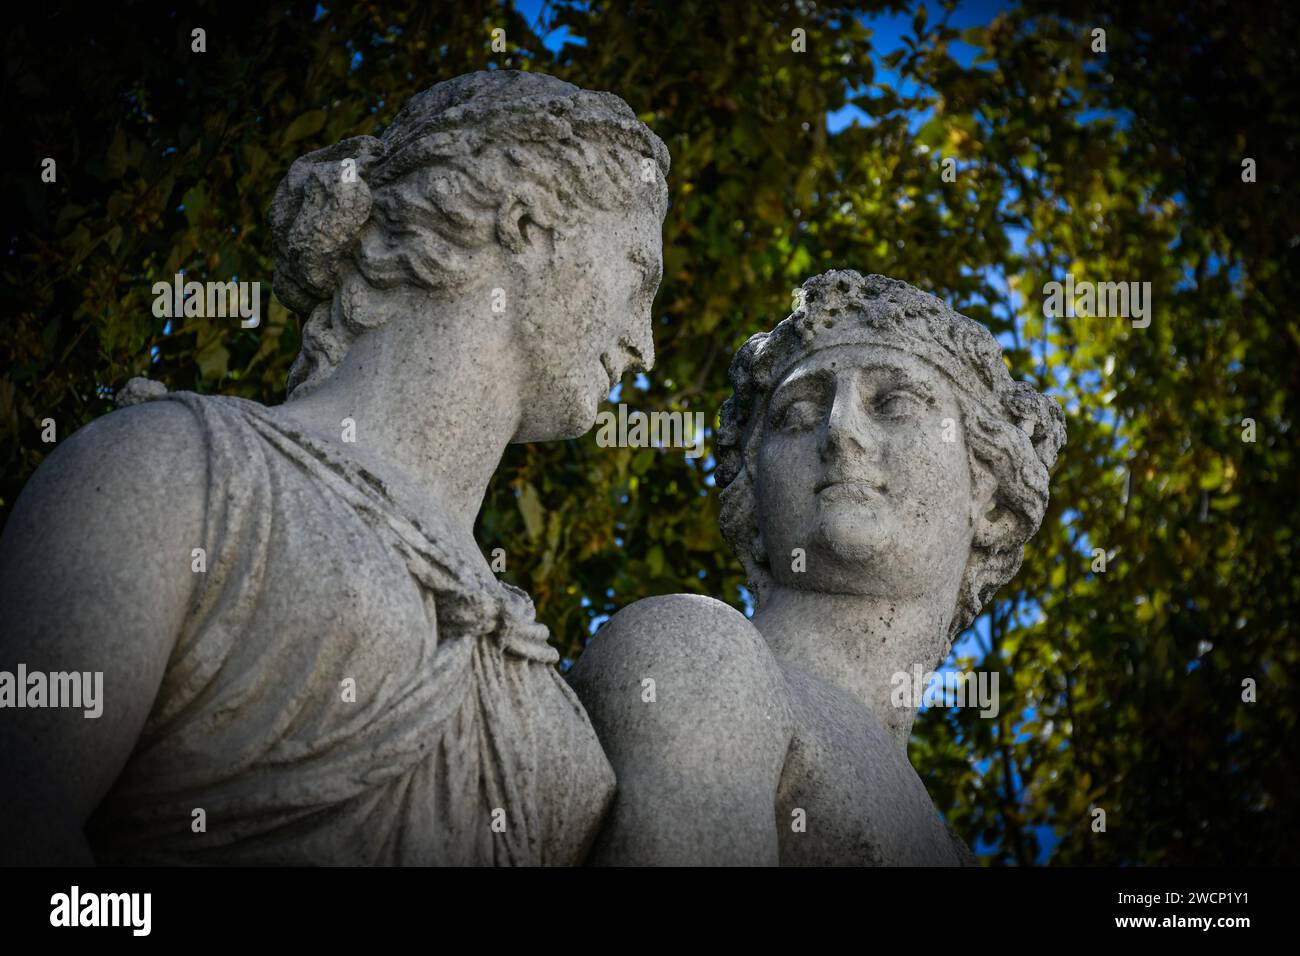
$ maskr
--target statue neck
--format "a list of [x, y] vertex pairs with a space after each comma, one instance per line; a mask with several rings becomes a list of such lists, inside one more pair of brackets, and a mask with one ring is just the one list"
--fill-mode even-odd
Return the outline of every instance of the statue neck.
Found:
[[826, 593], [774, 587], [753, 615], [753, 622], [767, 640], [778, 660], [845, 692], [864, 705], [888, 731], [904, 753], [919, 701], [908, 707], [896, 707], [891, 700], [895, 673], [911, 674], [918, 663], [926, 673], [943, 663], [952, 608], [940, 611], [932, 599], [902, 600], [896, 598]]
[[[390, 485], [395, 484], [418, 511], [439, 506], [457, 526], [470, 535], [489, 482], [520, 422], [520, 394], [512, 385], [518, 378], [508, 322], [486, 323], [457, 302], [406, 310], [357, 338], [338, 367], [312, 393], [288, 400], [275, 412], [341, 449]], [[355, 423], [354, 435], [345, 433], [345, 419]]]

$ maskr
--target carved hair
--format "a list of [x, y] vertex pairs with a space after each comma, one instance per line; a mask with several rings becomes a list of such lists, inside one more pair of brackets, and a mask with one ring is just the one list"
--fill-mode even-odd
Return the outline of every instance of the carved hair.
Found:
[[815, 350], [846, 343], [880, 344], [904, 350], [932, 364], [955, 385], [973, 477], [977, 462], [997, 479], [990, 520], [973, 541], [948, 636], [949, 643], [974, 620], [984, 603], [1020, 569], [1024, 544], [1040, 526], [1048, 501], [1048, 474], [1065, 439], [1064, 417], [1058, 402], [1009, 377], [998, 343], [983, 326], [953, 311], [944, 302], [903, 282], [878, 275], [863, 276], [849, 270], [833, 270], [804, 282], [800, 307], [769, 333], [754, 334], [737, 352], [729, 372], [734, 394], [722, 405], [717, 446], [717, 484], [722, 488], [720, 523], [723, 536], [746, 570], [751, 588], [760, 602], [773, 580], [758, 534], [753, 468], [762, 439], [769, 395], [789, 368]]
[[380, 323], [385, 312], [370, 301], [376, 291], [410, 284], [430, 291], [453, 290], [467, 283], [478, 251], [494, 241], [516, 253], [524, 248], [530, 226], [562, 232], [588, 211], [622, 209], [638, 201], [655, 204], [662, 216], [667, 204], [668, 150], [618, 96], [587, 91], [546, 75], [502, 70], [463, 75], [419, 93], [405, 105], [380, 139], [361, 135], [296, 159], [273, 199], [270, 218], [276, 250], [274, 292], [290, 309], [305, 317], [302, 349], [288, 376], [289, 394], [310, 392], [334, 370], [358, 335]]

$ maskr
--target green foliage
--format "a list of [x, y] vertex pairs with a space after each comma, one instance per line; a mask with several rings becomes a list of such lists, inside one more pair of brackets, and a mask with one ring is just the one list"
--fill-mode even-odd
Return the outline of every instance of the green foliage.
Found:
[[[273, 301], [257, 330], [209, 320], [154, 318], [151, 285], [183, 268], [191, 278], [261, 280], [266, 302], [273, 262], [265, 208], [294, 157], [349, 136], [378, 133], [410, 95], [441, 80], [489, 66], [540, 70], [624, 97], [668, 144], [673, 159], [656, 330], [657, 365], [644, 391], [625, 381], [622, 400], [645, 410], [701, 410], [713, 426], [734, 349], [789, 313], [793, 286], [832, 266], [893, 275], [940, 294], [1005, 338], [1013, 372], [1057, 393], [1068, 410], [1069, 441], [1054, 478], [1052, 507], [1017, 576], [982, 622], [984, 663], [1002, 674], [1002, 715], [991, 722], [970, 711], [927, 711], [918, 721], [911, 753], [940, 809], [995, 862], [1035, 862], [1047, 840], [1059, 862], [1276, 862], [1296, 856], [1296, 463], [1300, 202], [1288, 176], [1300, 135], [1294, 11], [1238, 8], [1197, 0], [1169, 7], [1101, 2], [1080, 22], [1061, 4], [1033, 3], [964, 33], [918, 10], [903, 50], [883, 60], [862, 15], [908, 3], [845, 8], [797, 3], [551, 6], [543, 15], [587, 43], [546, 50], [540, 26], [497, 4], [334, 5], [313, 23], [314, 3], [284, 3], [240, 19], [208, 3], [189, 13], [138, 3], [91, 20], [52, 8], [13, 24], [6, 37], [5, 127], [24, 141], [6, 152], [5, 191], [25, 201], [3, 261], [6, 336], [0, 346], [0, 518], [51, 446], [40, 443], [41, 419], [55, 418], [61, 438], [111, 408], [110, 391], [139, 373], [184, 388], [278, 402], [299, 341], [298, 320]], [[708, 467], [670, 451], [598, 448], [591, 434], [579, 441], [512, 447], [492, 484], [477, 530], [482, 549], [505, 548], [508, 578], [530, 592], [561, 651], [575, 658], [594, 621], [643, 596], [688, 589], [737, 600], [744, 576], [720, 540]], [[1117, 319], [1044, 320], [1040, 288], [1069, 270], [1081, 281], [1151, 281], [1156, 309], [1147, 330]], [[870, 118], [831, 135], [825, 116], [853, 102]], [[190, 30], [207, 29], [207, 54], [190, 53]], [[58, 159], [57, 183], [39, 181], [43, 157]], [[980, 52], [967, 68], [951, 55], [962, 41]], [[1090, 52], [1092, 28], [1107, 29], [1108, 53]], [[1258, 183], [1240, 181], [1243, 157], [1258, 160]], [[1090, 807], [1107, 810], [1107, 833], [1092, 833]], [[509, 52], [490, 51], [494, 27], [505, 28]], [[1093, 547], [1110, 554], [1105, 574], [1091, 571]], [[1241, 702], [1245, 677], [1258, 681], [1258, 703]], [[957, 159], [956, 182], [940, 179], [942, 158]], [[807, 30], [807, 53], [791, 52], [794, 28]], [[1240, 440], [1246, 417], [1258, 423], [1256, 443]]]

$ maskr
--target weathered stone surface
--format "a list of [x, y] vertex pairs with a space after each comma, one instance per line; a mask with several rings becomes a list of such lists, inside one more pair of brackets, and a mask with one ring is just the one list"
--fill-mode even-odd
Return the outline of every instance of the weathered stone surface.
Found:
[[757, 605], [752, 621], [718, 601], [690, 594], [639, 601], [616, 615], [587, 647], [571, 677], [619, 777], [614, 807], [592, 853], [595, 863], [954, 864], [974, 862], [970, 852], [946, 829], [907, 758], [906, 745], [919, 700], [896, 707], [896, 675], [934, 669], [992, 592], [1012, 577], [1048, 503], [1048, 474], [1066, 435], [1058, 403], [1009, 377], [993, 336], [934, 297], [890, 278], [834, 270], [805, 282], [803, 305], [771, 332], [754, 336], [741, 348], [730, 370], [734, 394], [723, 407], [718, 449], [723, 534], [746, 568]]
[[0, 855], [8, 862], [343, 863], [575, 863], [582, 859], [613, 794], [614, 776], [524, 594], [497, 581], [471, 535], [486, 485], [508, 442], [572, 438], [592, 427], [598, 405], [625, 370], [652, 364], [650, 306], [659, 277], [668, 155], [622, 100], [536, 74], [500, 71], [458, 77], [412, 98], [381, 138], [357, 137], [295, 161], [271, 206], [278, 296], [306, 319], [303, 350], [290, 376], [290, 399], [279, 407], [129, 384], [120, 409], [76, 433], [52, 454], [23, 492], [0, 544], [0, 669], [104, 672], [103, 716], [52, 708], [1, 711]]

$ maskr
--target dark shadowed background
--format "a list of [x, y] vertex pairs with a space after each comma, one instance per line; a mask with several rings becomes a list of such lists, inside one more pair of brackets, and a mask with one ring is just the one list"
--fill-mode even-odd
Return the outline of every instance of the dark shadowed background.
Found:
[[[888, 274], [940, 295], [999, 335], [1014, 373], [1060, 398], [1070, 434], [1054, 477], [1052, 505], [1019, 574], [957, 645], [949, 665], [999, 671], [1002, 713], [930, 709], [917, 721], [910, 755], [947, 820], [991, 863], [1292, 863], [1300, 852], [1297, 759], [1297, 397], [1300, 392], [1300, 197], [1293, 178], [1300, 149], [1300, 7], [1220, 2], [968, 3], [533, 3], [279, 3], [242, 13], [225, 4], [124, 3], [111, 10], [43, 2], [7, 11], [3, 97], [5, 223], [0, 361], [0, 521], [52, 445], [41, 441], [42, 420], [55, 419], [59, 439], [112, 408], [113, 391], [138, 374], [181, 388], [279, 402], [299, 341], [299, 320], [271, 298], [272, 252], [266, 207], [295, 157], [348, 136], [378, 133], [411, 94], [468, 70], [535, 69], [624, 97], [673, 153], [653, 373], [626, 377], [613, 399], [638, 410], [704, 411], [711, 435], [734, 349], [787, 314], [801, 280], [834, 266]], [[505, 548], [508, 579], [529, 591], [568, 661], [607, 615], [640, 597], [689, 589], [748, 606], [742, 574], [717, 533], [712, 455], [691, 462], [678, 450], [598, 448], [593, 433], [578, 441], [511, 447], [477, 524], [482, 549]], [[155, 319], [151, 286], [183, 270], [190, 279], [262, 282], [263, 325], [242, 331], [237, 319]], [[1151, 282], [1154, 309], [1147, 329], [1118, 318], [1045, 318], [1043, 284], [1071, 273], [1077, 281]], [[41, 182], [44, 158], [56, 159], [57, 181]], [[194, 28], [206, 30], [206, 53], [191, 52]], [[496, 28], [505, 31], [506, 52], [491, 50]]]

